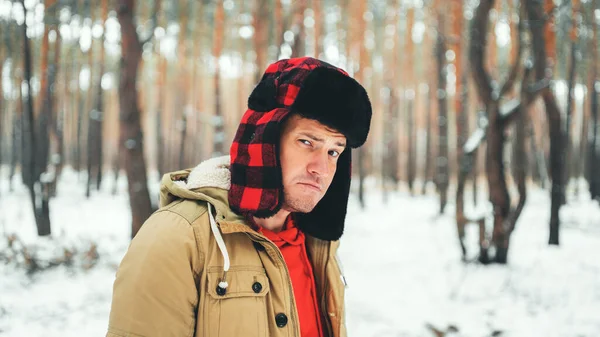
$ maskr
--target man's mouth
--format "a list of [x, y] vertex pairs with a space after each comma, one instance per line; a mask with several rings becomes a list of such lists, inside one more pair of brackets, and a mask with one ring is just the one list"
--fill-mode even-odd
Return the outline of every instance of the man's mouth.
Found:
[[299, 184], [304, 186], [315, 190], [320, 192], [322, 190], [321, 186], [315, 183], [305, 182], [300, 182]]

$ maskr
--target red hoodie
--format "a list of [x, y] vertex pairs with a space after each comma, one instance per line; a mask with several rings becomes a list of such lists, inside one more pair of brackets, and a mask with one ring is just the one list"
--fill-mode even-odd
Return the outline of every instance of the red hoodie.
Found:
[[301, 332], [302, 337], [322, 337], [322, 328], [317, 300], [316, 289], [313, 270], [307, 255], [305, 240], [305, 235], [295, 226], [291, 214], [287, 219], [282, 231], [278, 233], [259, 227], [258, 231], [278, 246], [281, 252], [288, 268], [290, 275], [298, 312]]

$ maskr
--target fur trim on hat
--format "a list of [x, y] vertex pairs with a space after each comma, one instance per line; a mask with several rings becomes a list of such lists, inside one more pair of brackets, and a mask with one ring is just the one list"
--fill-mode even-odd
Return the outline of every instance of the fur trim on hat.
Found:
[[359, 147], [365, 143], [370, 128], [371, 112], [371, 105], [366, 91], [357, 81], [335, 69], [320, 67], [310, 72], [304, 82], [291, 108], [291, 113], [297, 113], [304, 117], [316, 120], [323, 124], [340, 132], [347, 138], [348, 145], [353, 148]]

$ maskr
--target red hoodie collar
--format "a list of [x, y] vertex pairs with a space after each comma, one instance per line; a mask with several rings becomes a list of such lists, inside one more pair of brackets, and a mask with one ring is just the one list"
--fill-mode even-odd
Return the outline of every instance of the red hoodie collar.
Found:
[[296, 227], [293, 217], [291, 213], [286, 219], [283, 228], [280, 232], [275, 232], [264, 228], [258, 225], [253, 219], [248, 219], [254, 229], [259, 233], [263, 234], [263, 235], [274, 243], [280, 248], [285, 244], [296, 245], [304, 244], [305, 238], [304, 234]]

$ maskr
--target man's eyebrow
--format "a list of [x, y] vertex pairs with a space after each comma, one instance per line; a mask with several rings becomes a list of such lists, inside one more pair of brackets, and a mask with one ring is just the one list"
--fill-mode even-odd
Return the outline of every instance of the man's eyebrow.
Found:
[[[300, 135], [311, 139], [311, 140], [323, 143], [324, 141], [324, 139], [320, 138], [319, 137], [307, 132], [301, 132]], [[346, 145], [344, 142], [338, 141], [334, 144], [341, 147], [346, 147]]]
[[323, 139], [316, 136], [310, 133], [306, 132], [300, 132], [299, 134], [302, 136], [304, 136], [311, 139], [312, 140], [319, 142], [324, 142], [324, 140]]

